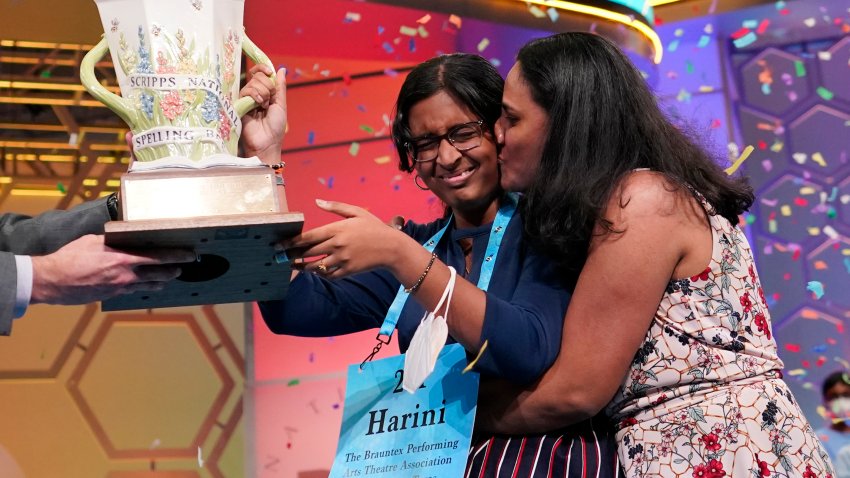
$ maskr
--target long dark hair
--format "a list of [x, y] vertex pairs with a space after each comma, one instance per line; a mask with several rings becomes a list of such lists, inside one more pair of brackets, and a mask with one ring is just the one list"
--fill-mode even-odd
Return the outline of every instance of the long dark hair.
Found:
[[483, 122], [492, 135], [494, 125], [501, 113], [501, 100], [504, 81], [493, 65], [479, 55], [460, 53], [436, 56], [416, 66], [407, 76], [400, 90], [395, 107], [395, 116], [392, 127], [392, 139], [399, 156], [399, 170], [407, 172], [413, 171], [413, 164], [408, 156], [405, 144], [411, 137], [409, 126], [409, 113], [414, 105], [442, 91], [467, 108], [474, 115]]
[[637, 168], [646, 168], [663, 173], [674, 187], [689, 187], [703, 195], [718, 213], [736, 225], [739, 214], [749, 208], [755, 196], [745, 179], [729, 177], [698, 143], [671, 123], [657, 105], [655, 97], [638, 71], [625, 55], [611, 42], [596, 34], [569, 32], [531, 41], [520, 50], [517, 59], [521, 75], [531, 91], [534, 101], [548, 112], [549, 129], [539, 167], [523, 201], [523, 214], [527, 236], [564, 267], [575, 269], [583, 265], [595, 227], [600, 224], [606, 233], [616, 232], [609, 221], [602, 216], [605, 206], [625, 175]]

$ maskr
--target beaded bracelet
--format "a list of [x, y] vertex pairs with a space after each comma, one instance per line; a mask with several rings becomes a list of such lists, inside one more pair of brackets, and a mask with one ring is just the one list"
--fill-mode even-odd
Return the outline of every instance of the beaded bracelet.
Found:
[[423, 272], [412, 286], [404, 289], [405, 293], [409, 294], [415, 292], [421, 285], [431, 268], [434, 263], [437, 256], [436, 253], [432, 253], [430, 260], [428, 264]]

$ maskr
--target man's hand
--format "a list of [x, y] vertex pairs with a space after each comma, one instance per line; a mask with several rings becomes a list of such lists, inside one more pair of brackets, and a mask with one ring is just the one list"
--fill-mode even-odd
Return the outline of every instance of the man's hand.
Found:
[[107, 299], [117, 295], [139, 291], [153, 291], [162, 289], [166, 283], [180, 275], [181, 269], [177, 264], [195, 261], [194, 252], [183, 250], [149, 250], [133, 252], [123, 252], [104, 245], [104, 237], [99, 235], [86, 235], [66, 245], [52, 254], [32, 257], [33, 273], [33, 285], [31, 303], [43, 303], [69, 305], [84, 304]]

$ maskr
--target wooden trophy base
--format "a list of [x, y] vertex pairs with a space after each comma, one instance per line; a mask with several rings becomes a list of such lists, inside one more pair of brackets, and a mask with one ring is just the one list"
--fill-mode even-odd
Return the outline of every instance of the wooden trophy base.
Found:
[[105, 244], [120, 249], [183, 248], [195, 251], [199, 261], [181, 265], [183, 273], [159, 291], [140, 292], [118, 296], [102, 302], [102, 311], [110, 311], [271, 300], [284, 298], [287, 293], [291, 272], [290, 263], [278, 264], [274, 259], [276, 243], [299, 234], [303, 226], [303, 213], [277, 211], [286, 209], [284, 195], [279, 196], [274, 176], [267, 168], [217, 168], [209, 171], [198, 172], [128, 173], [122, 177], [122, 205], [124, 221], [112, 221], [105, 224]]

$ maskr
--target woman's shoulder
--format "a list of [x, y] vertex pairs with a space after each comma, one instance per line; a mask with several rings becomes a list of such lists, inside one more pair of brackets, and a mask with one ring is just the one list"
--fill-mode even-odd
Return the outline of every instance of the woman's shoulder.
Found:
[[692, 240], [691, 235], [708, 228], [707, 211], [694, 191], [686, 185], [662, 173], [654, 171], [643, 170], [629, 173], [618, 182], [609, 200], [603, 215], [611, 224], [611, 230], [627, 230], [638, 224], [645, 228], [657, 231], [663, 231], [668, 240], [674, 241], [678, 239]]

